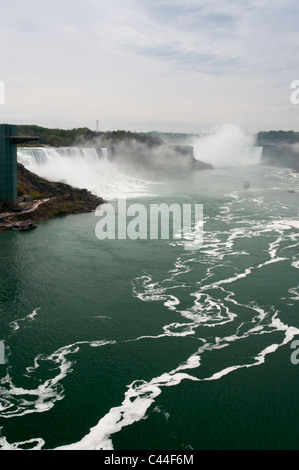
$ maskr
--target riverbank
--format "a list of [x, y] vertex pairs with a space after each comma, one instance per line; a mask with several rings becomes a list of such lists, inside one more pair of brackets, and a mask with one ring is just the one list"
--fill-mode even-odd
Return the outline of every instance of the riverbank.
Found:
[[31, 226], [34, 228], [38, 222], [60, 216], [72, 214], [86, 213], [94, 211], [99, 205], [107, 202], [102, 198], [94, 195], [86, 189], [76, 188], [62, 182], [54, 183], [50, 182], [30, 172], [22, 165], [18, 163], [18, 201], [16, 206], [13, 210], [4, 203], [0, 203], [0, 231], [13, 229], [19, 225], [19, 222], [28, 222], [28, 218], [35, 223]]

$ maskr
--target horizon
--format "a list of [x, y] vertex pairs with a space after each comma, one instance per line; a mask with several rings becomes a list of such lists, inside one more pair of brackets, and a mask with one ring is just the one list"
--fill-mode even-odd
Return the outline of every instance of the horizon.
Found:
[[[128, 133], [147, 134], [151, 133], [166, 134], [199, 135], [212, 135], [217, 133], [217, 129], [213, 127], [213, 132], [212, 129], [200, 132], [188, 132], [167, 130], [161, 131], [157, 129], [146, 130], [142, 130], [138, 131], [134, 129], [126, 129], [120, 128], [101, 130], [97, 130], [87, 126], [73, 127], [49, 127], [38, 124], [34, 124], [32, 123], [28, 124], [22, 123], [18, 124], [12, 123], [1, 123], [4, 124], [21, 126], [38, 127], [43, 128], [51, 130], [57, 130], [72, 131], [86, 128], [92, 132], [98, 132], [100, 135], [101, 133], [118, 132], [123, 131]], [[261, 129], [251, 133], [254, 135], [257, 135], [258, 133], [271, 132], [290, 132], [299, 133], [294, 129], [284, 129], [281, 128], [277, 129], [273, 129], [265, 130]], [[234, 125], [233, 123], [229, 125]], [[236, 125], [238, 127], [242, 127], [237, 125]]]

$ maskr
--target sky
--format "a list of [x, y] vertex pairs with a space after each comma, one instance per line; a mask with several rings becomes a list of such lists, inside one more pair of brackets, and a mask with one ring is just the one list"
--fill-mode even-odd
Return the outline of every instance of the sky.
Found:
[[298, 56], [299, 50], [299, 0], [125, 0], [0, 0], [1, 13], [0, 18], [0, 80], [5, 86], [5, 103], [0, 105], [1, 122], [16, 124], [30, 124], [67, 129], [81, 127], [95, 129], [98, 118], [101, 131], [122, 129], [136, 131], [202, 132], [216, 125], [230, 123], [237, 124], [251, 131], [289, 129], [299, 131], [299, 106], [291, 103], [291, 83], [299, 78]]

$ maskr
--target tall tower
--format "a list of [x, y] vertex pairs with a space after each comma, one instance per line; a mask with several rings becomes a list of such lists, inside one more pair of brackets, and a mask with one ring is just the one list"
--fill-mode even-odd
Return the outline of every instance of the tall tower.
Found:
[[13, 125], [4, 124], [0, 126], [0, 201], [13, 201], [17, 199], [17, 156], [16, 145], [12, 145], [8, 137], [17, 136], [17, 127]]
[[17, 137], [17, 125], [2, 124], [0, 127], [0, 201], [7, 202], [12, 202], [17, 200], [18, 193], [17, 186], [17, 144], [26, 142], [39, 140], [38, 137]]

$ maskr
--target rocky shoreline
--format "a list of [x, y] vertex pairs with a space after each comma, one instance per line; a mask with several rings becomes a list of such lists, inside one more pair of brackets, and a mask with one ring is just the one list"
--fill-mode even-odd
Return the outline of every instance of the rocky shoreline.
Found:
[[94, 195], [86, 189], [74, 188], [66, 183], [52, 183], [30, 172], [22, 165], [18, 163], [18, 202], [13, 208], [4, 203], [0, 203], [0, 231], [11, 230], [29, 230], [36, 227], [39, 222], [59, 216], [64, 216], [72, 214], [87, 213], [92, 212], [100, 205], [106, 202], [103, 198]]

